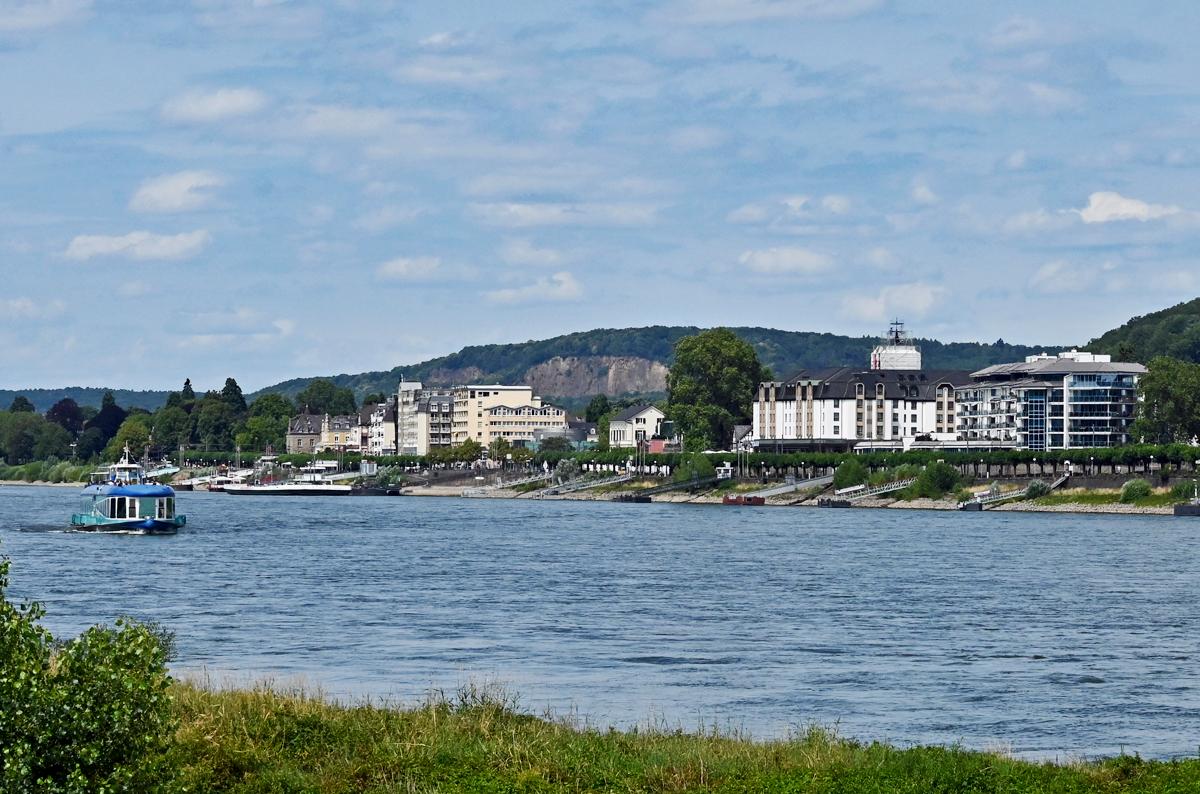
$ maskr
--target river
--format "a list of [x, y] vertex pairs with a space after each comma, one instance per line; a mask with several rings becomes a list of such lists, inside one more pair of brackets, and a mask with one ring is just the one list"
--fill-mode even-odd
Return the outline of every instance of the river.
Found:
[[10, 599], [36, 598], [48, 609], [43, 625], [64, 637], [125, 614], [160, 621], [178, 634], [177, 675], [206, 670], [213, 681], [304, 680], [335, 696], [420, 701], [433, 687], [449, 691], [466, 682], [500, 681], [532, 712], [574, 713], [597, 726], [659, 723], [736, 728], [766, 739], [816, 722], [858, 739], [1010, 748], [1021, 756], [1059, 758], [1138, 751], [1144, 757], [1194, 756], [1200, 743], [1200, 521], [1169, 517], [828, 509], [441, 498], [237, 497], [196, 492], [178, 496], [189, 527], [175, 537], [132, 537], [64, 532], [79, 491], [69, 488], [0, 486], [0, 552], [12, 559]]

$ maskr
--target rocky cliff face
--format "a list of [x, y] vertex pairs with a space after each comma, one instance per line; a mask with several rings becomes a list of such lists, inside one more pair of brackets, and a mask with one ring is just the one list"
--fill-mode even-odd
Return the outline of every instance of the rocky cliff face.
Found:
[[661, 362], [636, 357], [593, 356], [589, 357], [555, 357], [528, 369], [522, 383], [531, 387], [535, 395], [574, 397], [603, 393], [614, 396], [630, 392], [666, 391], [669, 368]]

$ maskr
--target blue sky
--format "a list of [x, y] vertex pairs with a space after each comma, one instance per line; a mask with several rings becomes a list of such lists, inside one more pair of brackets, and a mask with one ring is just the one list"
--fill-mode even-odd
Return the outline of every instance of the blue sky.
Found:
[[290, 0], [0, 0], [0, 388], [103, 385], [137, 388], [217, 387], [231, 375], [249, 391], [289, 377], [383, 369], [451, 352], [467, 344], [521, 341], [594, 328], [658, 324], [755, 325], [860, 335], [878, 333], [897, 315], [918, 334], [948, 341], [1082, 342], [1128, 319], [1196, 296], [1200, 288], [1200, 108], [1194, 40], [1200, 11], [1189, 4], [888, 2], [884, 0], [713, 0], [439, 3]]

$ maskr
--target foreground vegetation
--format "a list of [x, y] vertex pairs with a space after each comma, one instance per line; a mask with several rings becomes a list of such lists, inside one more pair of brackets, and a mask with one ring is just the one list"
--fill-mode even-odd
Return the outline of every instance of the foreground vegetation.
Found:
[[308, 691], [265, 686], [232, 691], [169, 680], [166, 669], [173, 637], [157, 627], [121, 619], [114, 627], [95, 626], [73, 641], [58, 641], [37, 623], [43, 613], [37, 604], [16, 605], [5, 599], [9, 562], [0, 560], [0, 793], [81, 794], [107, 792], [236, 792], [240, 794], [287, 792], [626, 792], [1006, 792], [1179, 792], [1200, 790], [1200, 760], [1145, 762], [1133, 755], [1065, 766], [1024, 762], [999, 754], [948, 747], [899, 748], [844, 739], [818, 727], [766, 743], [715, 729], [687, 732], [661, 725], [623, 731], [590, 727], [572, 720], [526, 715], [504, 691], [469, 685], [450, 698], [435, 693], [421, 706], [406, 708], [382, 704], [339, 705]]

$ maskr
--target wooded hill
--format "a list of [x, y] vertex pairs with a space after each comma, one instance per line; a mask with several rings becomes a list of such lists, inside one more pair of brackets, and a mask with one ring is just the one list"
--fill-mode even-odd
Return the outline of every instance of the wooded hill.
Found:
[[1091, 341], [1085, 349], [1094, 352], [1111, 354], [1114, 360], [1136, 361], [1144, 364], [1159, 356], [1166, 356], [1193, 363], [1200, 363], [1200, 298], [1157, 312], [1133, 318], [1119, 328], [1114, 329]]
[[[469, 346], [454, 354], [386, 371], [324, 377], [339, 386], [351, 388], [358, 397], [375, 392], [391, 392], [402, 375], [408, 380], [438, 385], [469, 381], [510, 385], [524, 383], [530, 370], [555, 359], [574, 361], [626, 359], [648, 360], [670, 366], [673, 344], [680, 338], [698, 333], [699, 327], [652, 326], [643, 328], [603, 329], [570, 334], [549, 339], [516, 344]], [[875, 337], [851, 337], [825, 333], [783, 331], [769, 328], [742, 327], [730, 329], [755, 347], [762, 361], [781, 379], [803, 368], [849, 365], [867, 367], [871, 350], [878, 341]], [[1031, 354], [1064, 350], [1063, 345], [1038, 346], [1012, 345], [1000, 340], [991, 344], [969, 343], [943, 343], [936, 340], [918, 339], [926, 368], [976, 370], [997, 363], [1018, 361]], [[309, 383], [311, 378], [298, 378], [271, 386], [249, 396], [276, 391], [292, 397]], [[563, 374], [572, 375], [569, 365]], [[551, 390], [544, 396], [557, 396]]]

